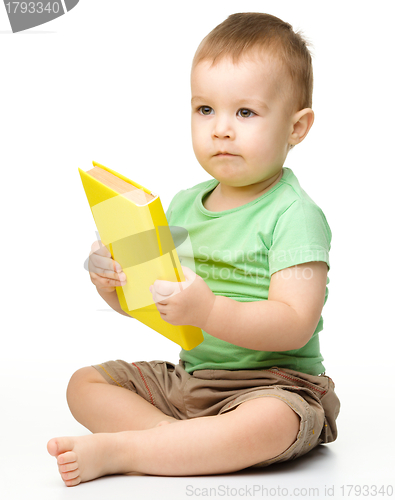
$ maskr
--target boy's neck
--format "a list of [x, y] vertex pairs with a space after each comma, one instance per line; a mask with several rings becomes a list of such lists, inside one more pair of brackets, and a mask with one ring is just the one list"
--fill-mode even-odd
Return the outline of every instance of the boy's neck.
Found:
[[[220, 182], [207, 200], [206, 208], [213, 211], [221, 211], [239, 207], [252, 201], [271, 189], [282, 178], [283, 170], [282, 168], [280, 171], [270, 178], [262, 182], [247, 186], [237, 187], [225, 185]], [[207, 208], [209, 204], [213, 208]]]

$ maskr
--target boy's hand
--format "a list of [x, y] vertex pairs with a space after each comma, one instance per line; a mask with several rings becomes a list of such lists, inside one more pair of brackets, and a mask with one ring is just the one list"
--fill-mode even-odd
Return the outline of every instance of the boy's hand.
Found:
[[113, 260], [109, 251], [100, 240], [94, 242], [92, 245], [88, 265], [89, 274], [92, 282], [97, 288], [99, 290], [106, 292], [113, 292], [116, 286], [123, 286], [126, 282], [126, 276], [122, 271], [120, 264]]
[[156, 280], [150, 288], [156, 306], [162, 318], [167, 322], [174, 325], [189, 325], [198, 327], [204, 329], [215, 301], [216, 297], [207, 285], [203, 279], [187, 267], [181, 266], [187, 281], [181, 282], [173, 282], [161, 280]]

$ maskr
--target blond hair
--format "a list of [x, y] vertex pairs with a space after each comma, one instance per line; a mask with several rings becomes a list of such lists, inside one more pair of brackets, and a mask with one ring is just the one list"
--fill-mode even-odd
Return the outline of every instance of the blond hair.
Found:
[[295, 33], [291, 25], [274, 16], [263, 13], [237, 13], [231, 15], [208, 34], [199, 45], [192, 63], [192, 70], [199, 62], [208, 60], [212, 61], [212, 65], [224, 58], [231, 57], [235, 65], [241, 57], [250, 55], [258, 49], [280, 61], [291, 79], [292, 93], [292, 106], [296, 111], [312, 107], [313, 79], [313, 72], [311, 55], [307, 46], [310, 44], [299, 31]]

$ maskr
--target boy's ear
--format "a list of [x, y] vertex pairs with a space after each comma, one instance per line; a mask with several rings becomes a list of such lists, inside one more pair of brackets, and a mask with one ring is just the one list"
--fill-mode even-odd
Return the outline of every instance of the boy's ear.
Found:
[[305, 109], [298, 111], [294, 116], [292, 120], [293, 125], [291, 134], [289, 138], [289, 144], [293, 146], [300, 143], [304, 139], [308, 133], [313, 124], [314, 120], [314, 111], [310, 108], [305, 108]]

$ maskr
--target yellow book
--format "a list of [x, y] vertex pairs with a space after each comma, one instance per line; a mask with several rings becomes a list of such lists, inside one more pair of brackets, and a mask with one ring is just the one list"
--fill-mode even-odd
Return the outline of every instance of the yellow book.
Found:
[[156, 279], [177, 282], [185, 281], [175, 246], [159, 196], [149, 190], [108, 168], [93, 161], [94, 168], [86, 172], [79, 170], [82, 182], [102, 243], [108, 248], [114, 260], [120, 264], [127, 279], [125, 286], [115, 288], [123, 311], [179, 345], [186, 350], [192, 349], [203, 341], [203, 335], [201, 329], [190, 325], [180, 326], [171, 325], [162, 319], [156, 307], [149, 289]]

